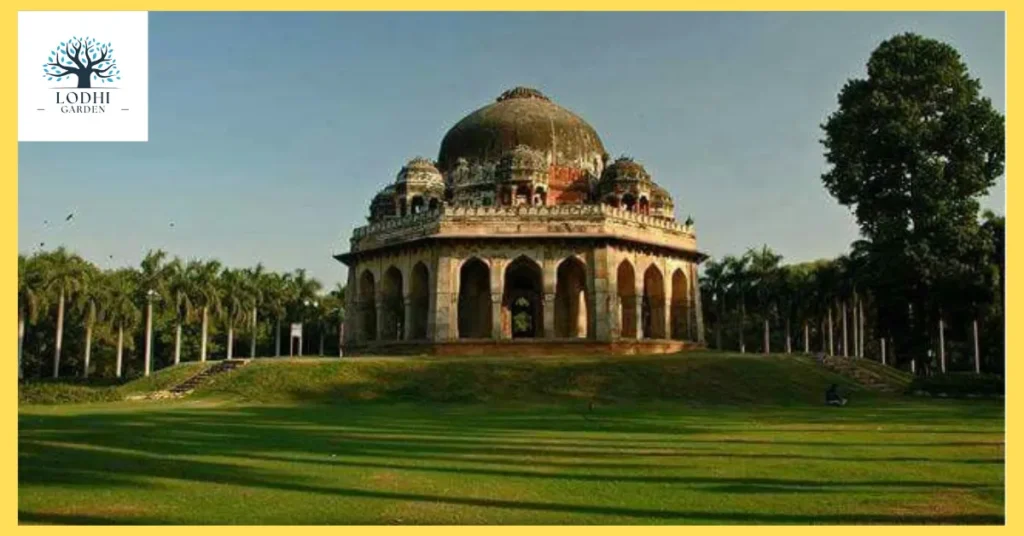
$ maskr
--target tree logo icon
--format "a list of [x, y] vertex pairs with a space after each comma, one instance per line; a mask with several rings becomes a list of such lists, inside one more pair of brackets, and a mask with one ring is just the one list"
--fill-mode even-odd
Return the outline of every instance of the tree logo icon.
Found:
[[92, 37], [84, 37], [80, 38], [73, 36], [70, 40], [63, 41], [50, 52], [48, 58], [48, 63], [44, 64], [44, 76], [48, 81], [69, 79], [73, 75], [77, 77], [77, 88], [92, 88], [94, 83], [106, 84], [122, 78], [113, 55], [114, 50], [111, 43], [102, 43]]

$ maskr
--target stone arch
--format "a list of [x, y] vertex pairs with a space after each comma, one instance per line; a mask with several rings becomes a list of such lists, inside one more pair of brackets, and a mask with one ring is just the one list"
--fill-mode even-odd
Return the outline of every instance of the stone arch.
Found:
[[527, 185], [521, 185], [516, 188], [514, 198], [514, 205], [530, 205], [532, 197], [530, 187]]
[[536, 186], [534, 194], [534, 200], [533, 204], [537, 206], [542, 206], [546, 205], [546, 198], [547, 196], [545, 188], [542, 186]]
[[632, 193], [628, 193], [622, 196], [622, 208], [630, 212], [634, 212], [636, 207], [636, 199]]
[[410, 301], [411, 313], [409, 317], [409, 338], [416, 340], [427, 339], [427, 332], [429, 301], [429, 271], [426, 265], [422, 261], [415, 264], [410, 275]]
[[641, 310], [642, 318], [643, 338], [661, 339], [666, 338], [665, 327], [665, 290], [664, 279], [661, 272], [655, 264], [651, 264], [644, 274], [643, 301]]
[[641, 196], [639, 199], [637, 212], [641, 214], [649, 214], [649, 209], [650, 207], [648, 199], [646, 196]]
[[619, 265], [617, 271], [617, 281], [618, 313], [620, 329], [620, 338], [636, 338], [637, 334], [636, 305], [637, 298], [636, 294], [635, 271], [629, 260], [623, 260]]
[[404, 322], [403, 275], [397, 267], [392, 265], [385, 272], [381, 280], [381, 306], [383, 310], [381, 340], [400, 340], [403, 334]]
[[429, 199], [428, 210], [433, 211], [434, 211], [438, 210], [439, 206], [439, 199], [433, 197]]
[[411, 214], [418, 214], [423, 212], [425, 207], [425, 199], [421, 196], [417, 195], [412, 198], [411, 203]]
[[585, 265], [576, 256], [570, 256], [560, 263], [556, 272], [556, 284], [554, 318], [555, 330], [555, 336], [562, 338], [587, 338], [589, 317], [587, 307], [589, 300], [589, 295], [587, 291], [586, 270]]
[[612, 195], [606, 196], [605, 203], [614, 208], [619, 208], [620, 204], [619, 197]]
[[684, 272], [682, 268], [677, 268], [673, 273], [671, 281], [671, 310], [670, 314], [672, 331], [671, 338], [678, 340], [683, 340], [687, 339], [687, 331], [686, 333], [688, 306], [688, 283]]
[[374, 276], [371, 270], [365, 269], [360, 276], [358, 292], [360, 319], [359, 323], [361, 336], [362, 340], [375, 340], [377, 333], [376, 318], [377, 314], [376, 293], [376, 284]]
[[491, 315], [490, 267], [476, 256], [465, 261], [460, 268], [459, 277], [458, 318], [458, 338], [489, 338], [491, 334]]
[[540, 264], [526, 256], [519, 256], [506, 267], [503, 297], [503, 333], [509, 334], [513, 338], [540, 338], [543, 334], [543, 273]]

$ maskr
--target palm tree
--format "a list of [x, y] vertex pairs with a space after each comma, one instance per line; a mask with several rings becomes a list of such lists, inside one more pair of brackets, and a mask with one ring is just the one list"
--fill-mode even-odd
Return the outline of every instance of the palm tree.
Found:
[[250, 355], [251, 359], [256, 357], [256, 346], [258, 330], [258, 308], [263, 303], [264, 295], [263, 285], [266, 279], [267, 274], [262, 263], [258, 263], [254, 268], [245, 270], [244, 275], [247, 280], [247, 284], [250, 300], [252, 316], [251, 319], [251, 334]]
[[123, 345], [125, 329], [132, 329], [139, 321], [141, 316], [135, 301], [136, 293], [138, 286], [134, 271], [123, 269], [112, 273], [107, 278], [108, 303], [107, 308], [107, 317], [111, 324], [117, 328], [118, 334], [116, 358], [116, 377], [121, 378], [123, 369]]
[[724, 261], [720, 261], [716, 262], [712, 260], [705, 264], [703, 281], [704, 285], [703, 294], [710, 297], [713, 312], [715, 319], [715, 328], [716, 348], [722, 350], [721, 330], [721, 326], [725, 309], [725, 302], [728, 280], [726, 271], [727, 267]]
[[776, 307], [776, 286], [779, 267], [782, 257], [771, 250], [768, 246], [764, 245], [760, 250], [750, 249], [746, 255], [750, 260], [748, 272], [750, 284], [756, 295], [763, 323], [763, 352], [766, 354], [770, 353], [770, 332], [769, 323]]
[[56, 293], [58, 298], [57, 320], [53, 375], [54, 379], [59, 376], [59, 369], [62, 346], [64, 317], [66, 300], [71, 298], [83, 287], [87, 263], [76, 255], [69, 253], [63, 246], [54, 251], [44, 254], [41, 258], [46, 290], [51, 293]]
[[746, 313], [746, 296], [749, 290], [750, 280], [748, 269], [750, 258], [747, 254], [739, 257], [731, 256], [727, 256], [723, 258], [726, 268], [727, 279], [729, 283], [729, 292], [735, 296], [740, 312], [739, 339], [739, 349], [741, 353], [745, 353], [745, 337], [744, 337]]
[[188, 270], [188, 266], [183, 264], [180, 259], [176, 258], [167, 265], [167, 291], [174, 309], [175, 317], [175, 330], [174, 365], [178, 365], [180, 361], [183, 325], [188, 319], [193, 317], [194, 311], [192, 299], [197, 294], [193, 277], [194, 273]]
[[220, 313], [222, 303], [219, 282], [219, 276], [222, 266], [218, 261], [213, 260], [209, 261], [190, 261], [185, 270], [192, 283], [190, 301], [201, 310], [202, 320], [200, 361], [205, 362], [207, 358], [208, 328], [209, 315], [212, 313], [216, 315]]
[[76, 310], [82, 315], [85, 325], [85, 344], [83, 360], [83, 377], [88, 379], [89, 373], [93, 329], [97, 321], [102, 321], [105, 306], [107, 302], [107, 290], [103, 283], [102, 273], [90, 264], [87, 271], [83, 286], [75, 303]]
[[23, 255], [19, 254], [18, 259], [18, 379], [24, 379], [23, 362], [23, 349], [26, 325], [28, 323], [34, 323], [38, 317], [38, 311], [45, 306], [42, 301], [45, 297], [39, 263], [35, 257], [28, 259]]
[[163, 263], [168, 254], [162, 250], [149, 251], [140, 264], [139, 284], [139, 291], [143, 293], [146, 304], [146, 327], [145, 342], [144, 375], [149, 377], [151, 370], [153, 301], [167, 294], [165, 288], [169, 274], [167, 266]]
[[289, 301], [288, 291], [290, 287], [287, 274], [268, 273], [264, 276], [260, 286], [262, 290], [262, 303], [265, 313], [275, 321], [275, 357], [280, 356], [281, 322], [286, 314]]
[[[306, 322], [310, 313], [309, 304], [316, 303], [317, 299], [322, 288], [322, 284], [317, 280], [308, 276], [305, 269], [297, 269], [288, 280], [290, 284], [289, 297], [291, 301], [289, 305], [290, 312], [291, 317], [297, 319], [301, 322]], [[301, 356], [302, 350], [300, 347], [299, 353]]]
[[234, 326], [236, 322], [244, 322], [245, 315], [250, 309], [253, 299], [244, 271], [235, 269], [224, 269], [220, 277], [220, 283], [224, 308], [223, 312], [227, 325], [227, 342], [226, 359], [233, 359], [233, 352]]

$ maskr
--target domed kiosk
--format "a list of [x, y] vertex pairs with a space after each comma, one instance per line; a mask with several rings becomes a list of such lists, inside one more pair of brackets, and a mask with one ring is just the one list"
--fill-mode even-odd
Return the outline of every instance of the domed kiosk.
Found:
[[344, 343], [349, 354], [410, 353], [453, 354], [564, 354], [600, 351], [614, 353], [660, 353], [703, 345], [703, 329], [696, 267], [706, 256], [697, 250], [693, 225], [676, 222], [671, 194], [655, 182], [643, 165], [627, 157], [611, 161], [596, 130], [574, 113], [558, 105], [535, 89], [516, 87], [457, 122], [443, 138], [436, 163], [421, 157], [411, 159], [371, 201], [368, 225], [354, 229], [348, 251], [335, 257], [349, 267]]

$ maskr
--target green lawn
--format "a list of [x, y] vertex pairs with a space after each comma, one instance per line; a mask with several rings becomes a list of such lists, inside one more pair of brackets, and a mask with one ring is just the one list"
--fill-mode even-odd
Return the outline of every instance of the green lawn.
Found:
[[22, 523], [323, 524], [619, 524], [1004, 523], [1004, 414], [1002, 402], [860, 397], [846, 408], [828, 408], [796, 398], [783, 405], [764, 406], [753, 403], [698, 404], [691, 400], [606, 401], [588, 412], [586, 400], [450, 402], [297, 402], [293, 400], [243, 401], [204, 396], [171, 402], [131, 402], [22, 407], [19, 416], [19, 518]]

